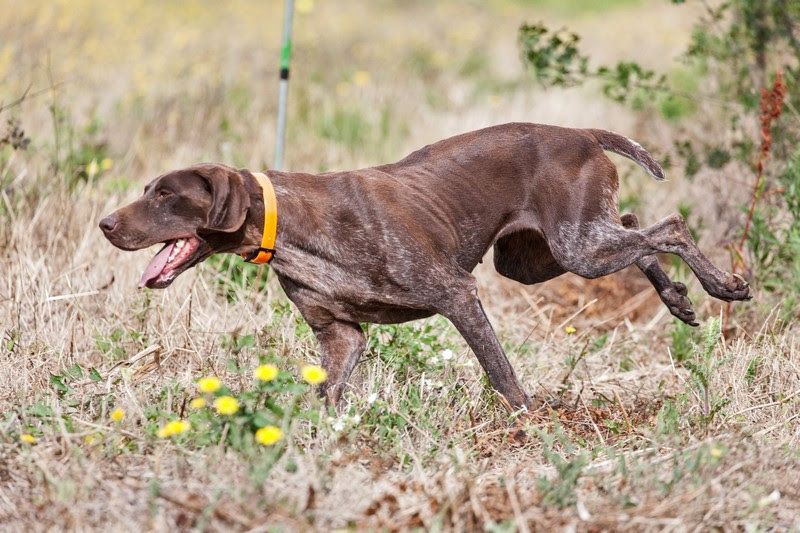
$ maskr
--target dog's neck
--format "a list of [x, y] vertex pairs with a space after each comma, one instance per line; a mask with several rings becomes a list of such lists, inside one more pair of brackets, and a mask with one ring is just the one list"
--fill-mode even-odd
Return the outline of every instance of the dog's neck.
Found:
[[250, 205], [243, 226], [242, 238], [237, 248], [233, 251], [236, 253], [246, 253], [261, 246], [264, 228], [264, 197], [262, 187], [254, 176], [248, 172], [244, 172], [244, 182], [246, 190], [250, 199]]
[[[243, 228], [241, 240], [234, 253], [248, 253], [262, 246], [262, 242], [264, 231], [265, 202], [263, 189], [258, 181], [250, 172], [245, 172], [245, 186], [250, 199], [250, 204]], [[282, 242], [292, 241], [294, 236], [290, 230], [294, 226], [290, 221], [292, 214], [298, 212], [299, 206], [295, 205], [294, 198], [289, 194], [284, 186], [284, 173], [271, 171], [265, 173], [273, 184], [275, 195], [278, 222], [275, 249], [278, 255]]]

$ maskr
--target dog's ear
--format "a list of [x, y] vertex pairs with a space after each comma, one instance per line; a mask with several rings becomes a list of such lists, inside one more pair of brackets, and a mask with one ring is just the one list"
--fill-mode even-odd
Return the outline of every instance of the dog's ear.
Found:
[[213, 231], [229, 233], [237, 231], [244, 223], [250, 204], [250, 198], [247, 192], [242, 174], [234, 169], [221, 165], [199, 165], [194, 169], [203, 180], [207, 190], [211, 197], [211, 203], [206, 215], [206, 222], [202, 229], [209, 231]]

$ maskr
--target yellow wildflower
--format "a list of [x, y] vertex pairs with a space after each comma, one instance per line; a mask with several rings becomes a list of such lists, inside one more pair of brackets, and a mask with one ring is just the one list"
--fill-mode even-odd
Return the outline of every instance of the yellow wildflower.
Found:
[[113, 160], [109, 158], [105, 158], [101, 160], [99, 165], [101, 170], [105, 171], [110, 169], [113, 165]]
[[371, 76], [370, 76], [369, 72], [363, 70], [359, 70], [354, 73], [352, 78], [353, 84], [359, 87], [363, 87], [369, 84], [371, 80]]
[[564, 329], [565, 332], [570, 335], [576, 333], [577, 329], [575, 327], [571, 326], [566, 326]]
[[187, 421], [183, 420], [176, 420], [169, 422], [158, 431], [158, 438], [166, 438], [183, 433], [187, 431], [191, 428], [191, 424]]
[[210, 377], [205, 377], [198, 380], [197, 385], [198, 390], [203, 393], [213, 393], [221, 388], [221, 381], [217, 377], [213, 376], [208, 376]]
[[236, 413], [239, 409], [239, 404], [235, 397], [225, 395], [227, 396], [222, 396], [216, 399], [214, 403], [214, 406], [219, 414], [224, 415], [232, 415]]
[[192, 399], [189, 404], [190, 409], [197, 410], [197, 409], [201, 409], [206, 406], [206, 401], [205, 399], [201, 397], [197, 397], [197, 398]]
[[324, 382], [327, 378], [327, 373], [322, 367], [315, 365], [306, 365], [301, 368], [301, 374], [303, 379], [308, 383], [312, 385], [316, 385]]
[[37, 441], [36, 437], [30, 434], [26, 433], [20, 435], [20, 440], [25, 443], [30, 444], [35, 444]]
[[257, 430], [255, 434], [255, 438], [257, 442], [263, 445], [268, 446], [272, 445], [282, 439], [283, 433], [281, 429], [275, 426], [266, 426]]
[[118, 409], [114, 409], [110, 414], [110, 417], [112, 421], [117, 422], [121, 422], [125, 415], [125, 413], [122, 409], [116, 408]]
[[721, 458], [724, 452], [722, 448], [718, 446], [714, 445], [710, 448], [709, 452], [711, 456], [712, 457], [716, 459]]
[[309, 13], [313, 10], [314, 6], [314, 0], [298, 0], [295, 6], [297, 12], [304, 15]]
[[275, 365], [268, 364], [264, 364], [255, 368], [253, 374], [255, 379], [261, 381], [268, 382], [274, 380], [278, 376], [279, 370]]

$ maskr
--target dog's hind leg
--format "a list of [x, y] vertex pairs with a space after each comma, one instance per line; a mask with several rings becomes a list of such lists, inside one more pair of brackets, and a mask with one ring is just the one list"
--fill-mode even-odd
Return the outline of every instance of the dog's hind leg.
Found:
[[335, 406], [340, 399], [349, 378], [366, 346], [365, 336], [359, 324], [335, 320], [323, 326], [311, 326], [320, 344], [322, 367], [327, 371], [327, 379], [320, 387], [320, 394]]
[[[698, 326], [691, 302], [687, 296], [687, 287], [682, 283], [672, 281], [662, 269], [655, 255], [641, 257], [636, 263], [637, 267], [642, 271], [654, 287], [662, 301], [673, 315], [682, 321], [693, 326]], [[639, 229], [639, 224], [636, 215], [629, 213], [621, 215], [621, 222], [624, 227], [630, 229]]]
[[463, 279], [464, 283], [457, 283], [448, 295], [439, 302], [437, 311], [450, 320], [469, 345], [487, 374], [492, 387], [503, 396], [513, 409], [531, 408], [531, 401], [521, 385], [496, 336], [477, 295], [474, 279], [467, 273]]
[[672, 253], [682, 258], [698, 278], [705, 291], [712, 296], [725, 301], [750, 299], [748, 283], [741, 277], [722, 271], [703, 255], [694, 242], [682, 218], [677, 215], [672, 215], [651, 226], [639, 230], [622, 227], [609, 217], [601, 216], [585, 220], [562, 221], [544, 232], [554, 256], [561, 266], [570, 271], [587, 278], [595, 278], [613, 273], [656, 253]]

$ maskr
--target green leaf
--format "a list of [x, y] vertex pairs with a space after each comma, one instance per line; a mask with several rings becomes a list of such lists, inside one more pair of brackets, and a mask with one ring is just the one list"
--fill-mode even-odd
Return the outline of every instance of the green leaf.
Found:
[[27, 413], [31, 415], [36, 417], [43, 418], [50, 417], [54, 415], [52, 408], [46, 404], [42, 402], [38, 402], [27, 409]]
[[67, 369], [65, 373], [67, 377], [73, 378], [75, 379], [82, 378], [84, 374], [82, 367], [77, 363]]
[[64, 383], [64, 377], [59, 375], [51, 374], [49, 380], [50, 383], [58, 392], [63, 393], [71, 392], [69, 391], [73, 390]]

